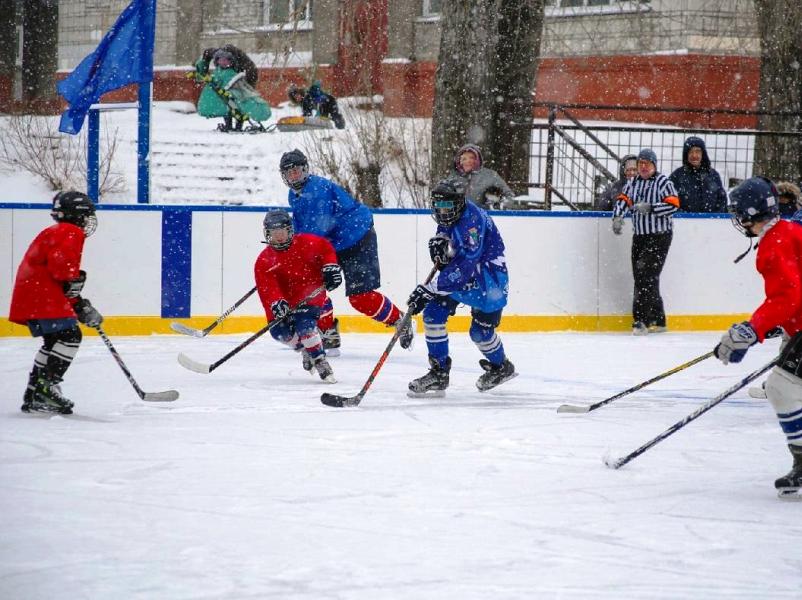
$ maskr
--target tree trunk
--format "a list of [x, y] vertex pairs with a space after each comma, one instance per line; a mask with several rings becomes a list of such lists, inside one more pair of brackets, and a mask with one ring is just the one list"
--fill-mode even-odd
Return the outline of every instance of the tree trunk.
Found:
[[[754, 0], [761, 41], [761, 69], [759, 89], [758, 110], [770, 112], [781, 112], [785, 114], [760, 116], [758, 120], [758, 129], [768, 130], [802, 132], [802, 34], [802, 8], [798, 0]], [[790, 137], [760, 136], [755, 143], [754, 174], [768, 177], [775, 181], [788, 180], [799, 183], [802, 179], [802, 136]]]
[[442, 3], [440, 52], [435, 84], [435, 101], [432, 129], [432, 183], [442, 179], [451, 170], [455, 153], [465, 143], [475, 143], [482, 147], [486, 165], [497, 170], [503, 178], [519, 182], [513, 189], [522, 194], [528, 181], [530, 129], [514, 125], [532, 122], [532, 107], [544, 14], [544, 0], [454, 0]]
[[531, 133], [529, 126], [533, 113], [533, 97], [536, 83], [544, 16], [544, 0], [502, 0], [499, 4], [498, 42], [493, 63], [493, 77], [495, 84], [492, 93], [494, 102], [492, 106], [493, 116], [492, 129], [484, 146], [489, 166], [497, 171], [509, 183], [516, 194], [526, 194], [529, 177], [529, 157]]
[[493, 121], [491, 67], [497, 34], [496, 0], [451, 0], [442, 4], [440, 49], [435, 78], [435, 99], [432, 130], [432, 166], [431, 179], [434, 184], [448, 175], [457, 149], [465, 143], [483, 144]]
[[58, 2], [54, 0], [30, 0], [24, 4], [23, 29], [22, 88], [23, 100], [32, 101], [52, 99], [56, 96], [55, 77], [57, 66], [58, 19]]

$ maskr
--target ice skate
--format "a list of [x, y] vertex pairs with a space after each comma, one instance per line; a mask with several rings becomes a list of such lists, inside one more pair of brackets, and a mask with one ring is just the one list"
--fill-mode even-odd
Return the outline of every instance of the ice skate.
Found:
[[302, 358], [302, 368], [306, 371], [311, 375], [313, 374], [314, 365], [313, 361], [311, 357], [305, 349], [300, 350]]
[[333, 384], [338, 382], [337, 381], [334, 376], [333, 370], [327, 360], [325, 354], [321, 354], [321, 355], [313, 359], [313, 366], [317, 371], [320, 379], [327, 383]]
[[341, 339], [339, 329], [339, 323], [338, 319], [334, 319], [333, 327], [324, 330], [320, 330], [320, 334], [324, 349], [328, 357], [335, 357], [340, 356]]
[[398, 340], [401, 347], [405, 349], [412, 349], [414, 339], [416, 323], [414, 319], [412, 319], [401, 329], [397, 329], [403, 324], [403, 313], [393, 325], [399, 332], [399, 336]]
[[788, 445], [794, 460], [792, 468], [789, 473], [775, 481], [775, 488], [777, 489], [778, 497], [785, 500], [802, 500], [802, 446]]
[[446, 358], [445, 366], [441, 367], [438, 361], [433, 357], [429, 357], [430, 370], [427, 374], [410, 382], [408, 386], [409, 390], [407, 396], [413, 398], [419, 398], [423, 397], [434, 398], [440, 398], [445, 397], [445, 391], [449, 385], [449, 375], [452, 361], [450, 357]]
[[66, 398], [62, 393], [57, 381], [51, 381], [45, 378], [40, 378], [37, 382], [32, 394], [28, 395], [26, 389], [26, 394], [21, 410], [24, 412], [50, 412], [64, 414], [72, 414], [73, 402]]
[[492, 389], [505, 382], [519, 375], [515, 370], [514, 366], [506, 357], [500, 365], [496, 365], [485, 359], [480, 359], [480, 365], [486, 372], [477, 380], [476, 385], [479, 390], [483, 392]]

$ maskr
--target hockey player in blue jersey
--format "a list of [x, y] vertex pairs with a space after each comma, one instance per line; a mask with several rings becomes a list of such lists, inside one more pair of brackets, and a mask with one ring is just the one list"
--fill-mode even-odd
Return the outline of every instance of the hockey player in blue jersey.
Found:
[[514, 366], [506, 357], [502, 343], [496, 333], [508, 295], [508, 274], [505, 261], [503, 241], [495, 224], [486, 212], [471, 202], [449, 181], [442, 181], [432, 190], [430, 198], [433, 218], [438, 224], [436, 235], [428, 241], [431, 260], [440, 266], [439, 274], [428, 284], [416, 286], [408, 301], [409, 309], [414, 315], [423, 311], [424, 329], [429, 355], [430, 370], [427, 374], [409, 383], [410, 396], [429, 396], [442, 397], [449, 384], [449, 375], [452, 362], [449, 354], [446, 322], [460, 303], [470, 306], [472, 318], [470, 336], [484, 356], [480, 363], [484, 373], [475, 384], [480, 391], [486, 391], [516, 376]]

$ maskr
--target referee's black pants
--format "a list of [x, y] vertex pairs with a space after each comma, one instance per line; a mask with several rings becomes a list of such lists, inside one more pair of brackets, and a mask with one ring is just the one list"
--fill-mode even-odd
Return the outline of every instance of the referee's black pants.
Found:
[[672, 241], [673, 233], [669, 231], [664, 233], [634, 235], [631, 254], [632, 267], [634, 280], [633, 319], [635, 323], [641, 322], [647, 327], [653, 325], [664, 327], [666, 323], [663, 301], [660, 292], [660, 276]]

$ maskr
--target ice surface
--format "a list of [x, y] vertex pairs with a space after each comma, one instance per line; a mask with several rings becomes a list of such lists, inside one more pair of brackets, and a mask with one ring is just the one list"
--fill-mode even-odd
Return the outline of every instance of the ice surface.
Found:
[[179, 389], [181, 396], [174, 404], [141, 403], [98, 337], [86, 337], [62, 389], [76, 404], [74, 417], [37, 417], [19, 413], [20, 398], [38, 342], [28, 338], [0, 338], [0, 532], [0, 599], [148, 599], [289, 598], [296, 599], [763, 598], [798, 598], [802, 576], [800, 505], [777, 500], [772, 481], [791, 466], [783, 436], [767, 401], [748, 398], [745, 389], [616, 472], [603, 466], [602, 456], [624, 456], [772, 358], [777, 340], [751, 350], [743, 364], [724, 367], [713, 358], [587, 415], [558, 415], [555, 407], [564, 402], [583, 404], [603, 399], [709, 350], [719, 337], [715, 333], [667, 334], [637, 338], [620, 334], [504, 334], [504, 344], [522, 376], [487, 394], [475, 391], [479, 354], [464, 334], [452, 334], [452, 385], [445, 400], [409, 399], [405, 383], [427, 370], [422, 337], [411, 354], [396, 348], [359, 408], [331, 409], [318, 402], [322, 392], [357, 393], [389, 338], [383, 335], [344, 335], [342, 356], [332, 361], [339, 385], [325, 385], [303, 371], [299, 357], [264, 338], [207, 376], [186, 371], [175, 362], [179, 351], [206, 363], [221, 357], [247, 336], [111, 337], [143, 390]]

